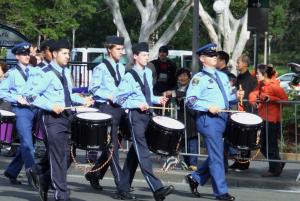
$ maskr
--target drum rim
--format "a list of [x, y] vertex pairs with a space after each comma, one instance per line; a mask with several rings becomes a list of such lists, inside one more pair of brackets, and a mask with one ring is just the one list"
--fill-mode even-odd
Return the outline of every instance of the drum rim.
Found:
[[[5, 118], [15, 118], [16, 116], [16, 114], [15, 113], [11, 111], [5, 110], [0, 109], [0, 115], [0, 119]], [[11, 115], [5, 115], [1, 113], [1, 111], [7, 112], [13, 114]]]
[[240, 125], [244, 125], [250, 127], [254, 127], [262, 124], [263, 123], [263, 119], [258, 115], [246, 112], [245, 113], [249, 114], [254, 115], [260, 118], [261, 122], [256, 124], [246, 124], [239, 122], [236, 121], [232, 119], [232, 116], [235, 115], [242, 114], [240, 113], [234, 113], [230, 116], [230, 120]]
[[[157, 123], [157, 122], [154, 121], [154, 119], [155, 117], [159, 117], [160, 116], [156, 116], [151, 118], [152, 123], [153, 122], [160, 127], [167, 129], [169, 131], [183, 131], [183, 133], [185, 129], [185, 125], [184, 128], [180, 129], [166, 127], [162, 125]], [[178, 120], [171, 118], [172, 119], [178, 121]], [[180, 120], [179, 122], [181, 123]], [[168, 118], [170, 118], [169, 116]]]
[[[99, 109], [92, 107], [84, 107], [80, 108], [77, 108], [73, 109], [75, 108], [70, 109], [74, 112], [76, 112], [76, 114], [82, 113], [86, 113], [91, 112], [89, 113], [94, 112], [99, 112]], [[80, 110], [83, 108], [86, 109], [87, 108], [95, 110], [93, 111], [77, 111]]]
[[[112, 115], [106, 113], [100, 112], [79, 112], [81, 113], [77, 113], [75, 116], [75, 119], [82, 120], [80, 121], [93, 122], [99, 123], [102, 122], [107, 122], [112, 121]], [[82, 114], [84, 113], [98, 113], [96, 114], [100, 113], [105, 114], [110, 116], [110, 118], [106, 119], [84, 119], [77, 116]]]

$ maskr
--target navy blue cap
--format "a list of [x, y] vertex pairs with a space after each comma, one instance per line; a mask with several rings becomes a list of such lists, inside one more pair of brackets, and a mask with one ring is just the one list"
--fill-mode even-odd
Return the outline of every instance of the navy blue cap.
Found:
[[69, 40], [63, 39], [59, 40], [58, 40], [52, 43], [49, 48], [50, 48], [50, 51], [53, 51], [61, 49], [70, 49], [70, 43], [67, 41]]
[[120, 45], [124, 45], [124, 39], [123, 37], [113, 36], [107, 36], [106, 39], [106, 44], [111, 44]]
[[45, 40], [41, 43], [40, 48], [41, 51], [43, 51], [50, 47], [55, 41], [54, 39], [48, 39], [46, 40]]
[[199, 55], [215, 56], [217, 56], [216, 47], [218, 46], [214, 43], [210, 43], [208, 44], [203, 46], [197, 49], [196, 52]]
[[27, 42], [22, 42], [17, 44], [12, 48], [11, 52], [16, 55], [17, 54], [30, 54], [30, 50], [31, 44]]
[[133, 54], [138, 54], [140, 52], [149, 52], [149, 47], [148, 43], [144, 42], [143, 42], [133, 45], [132, 50]]

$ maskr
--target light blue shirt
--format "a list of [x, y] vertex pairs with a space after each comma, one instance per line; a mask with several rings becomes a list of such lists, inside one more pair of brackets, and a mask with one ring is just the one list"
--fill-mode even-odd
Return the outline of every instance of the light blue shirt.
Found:
[[[115, 81], [113, 77], [111, 75], [108, 69], [104, 63], [101, 63], [93, 69], [92, 81], [89, 87], [89, 91], [92, 92], [93, 95], [96, 102], [105, 102], [109, 99], [107, 98], [114, 96], [117, 90], [117, 86], [115, 85]], [[119, 81], [120, 80], [122, 79], [125, 73], [125, 68], [123, 64], [119, 62], [119, 63], [116, 63], [114, 60], [108, 57], [107, 60], [109, 61], [113, 68]], [[119, 72], [121, 77], [119, 79], [118, 77], [116, 69], [117, 64], [119, 65], [118, 66]]]
[[[118, 88], [118, 90], [113, 101], [118, 104], [124, 108], [134, 109], [135, 108], [139, 108], [139, 105], [143, 103], [147, 104], [146, 98], [142, 92], [141, 88], [139, 83], [135, 81], [134, 77], [129, 73], [126, 73], [120, 84]], [[159, 104], [159, 97], [153, 95], [152, 75], [152, 71], [147, 67], [144, 68], [146, 69], [141, 69], [136, 66], [132, 67], [138, 74], [142, 82], [144, 81], [144, 77], [143, 79], [144, 74], [146, 74], [146, 78], [150, 89], [151, 97], [151, 102], [155, 104]]]
[[17, 68], [18, 67], [14, 67], [8, 70], [8, 72], [4, 75], [4, 79], [0, 82], [0, 98], [6, 101], [10, 102], [14, 104], [17, 104], [18, 99], [22, 97], [26, 87], [28, 87], [29, 83], [28, 80], [32, 77], [36, 75], [40, 70], [36, 68], [29, 66], [25, 66], [19, 63], [17, 65], [19, 66], [26, 76], [26, 74], [25, 69], [28, 68], [29, 70], [29, 76], [27, 80], [27, 82], [24, 78]]
[[[221, 109], [225, 109], [225, 102], [221, 91], [216, 81], [212, 78], [203, 72], [198, 72], [200, 73], [195, 74], [190, 82], [187, 92], [186, 97], [186, 103], [188, 107], [194, 110], [202, 111], [206, 112], [210, 106], [216, 106]], [[215, 73], [217, 73], [223, 85], [224, 90], [228, 100], [230, 102], [236, 99], [236, 96], [232, 96], [230, 87], [230, 83], [227, 75], [221, 71], [205, 67], [204, 66], [203, 70], [215, 76]]]
[[[30, 79], [29, 87], [27, 88], [26, 93], [27, 100], [33, 105], [45, 110], [52, 111], [54, 105], [59, 105], [65, 108], [65, 98], [64, 89], [62, 84], [60, 80], [55, 73], [51, 69], [50, 65], [62, 75], [62, 67], [58, 65], [55, 61], [52, 61], [49, 66], [45, 67], [39, 74], [34, 77], [34, 79]], [[64, 72], [67, 80], [68, 85], [68, 89], [71, 97], [72, 102], [78, 103], [80, 104], [84, 104], [84, 98], [79, 96], [78, 94], [72, 94], [72, 88], [71, 71], [66, 67]]]

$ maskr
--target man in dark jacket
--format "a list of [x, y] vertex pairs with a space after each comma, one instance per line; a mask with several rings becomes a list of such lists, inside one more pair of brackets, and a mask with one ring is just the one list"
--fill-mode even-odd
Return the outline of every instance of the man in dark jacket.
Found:
[[176, 73], [177, 67], [175, 63], [171, 61], [168, 57], [168, 47], [166, 46], [161, 46], [159, 49], [159, 58], [150, 62], [154, 64], [156, 70], [157, 76], [157, 81], [154, 86], [153, 90], [155, 95], [161, 95], [164, 91], [171, 90], [176, 86]]

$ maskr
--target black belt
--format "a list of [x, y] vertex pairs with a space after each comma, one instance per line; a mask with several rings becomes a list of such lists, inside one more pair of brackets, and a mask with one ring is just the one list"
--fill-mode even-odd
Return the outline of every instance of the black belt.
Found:
[[132, 108], [130, 109], [129, 107], [129, 111], [136, 111], [142, 114], [153, 115], [151, 111], [150, 113], [150, 110], [141, 111], [139, 108]]
[[96, 102], [94, 103], [95, 107], [99, 108], [100, 107], [104, 105], [109, 105], [115, 108], [119, 108], [121, 107], [117, 104], [115, 104], [111, 101], [107, 101], [102, 103], [100, 102]]

